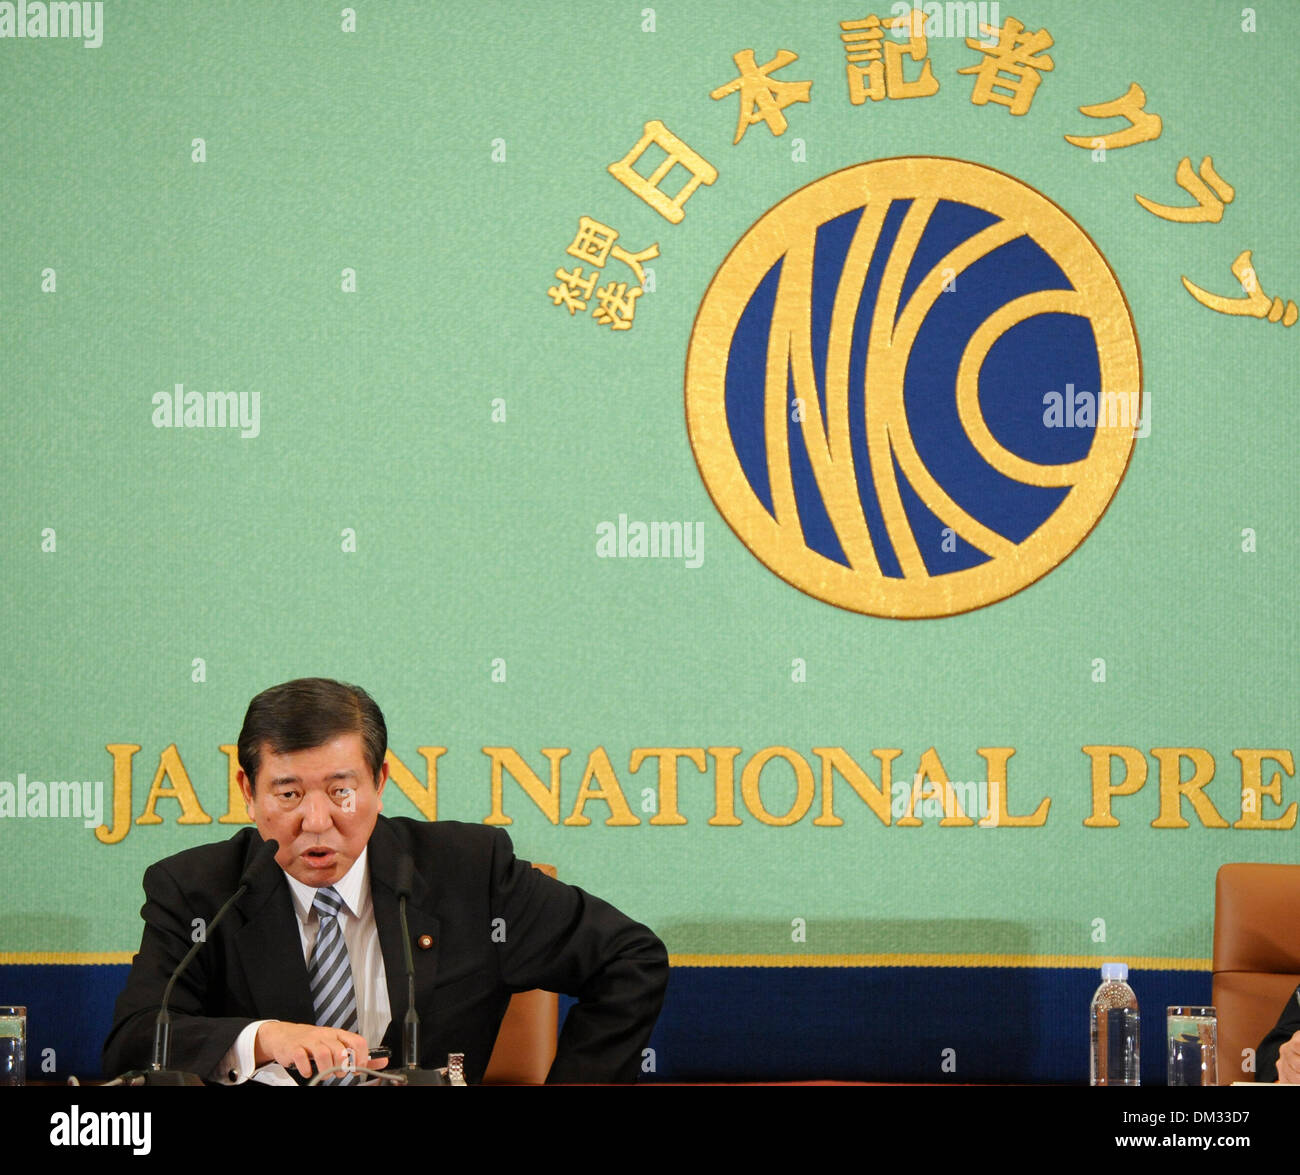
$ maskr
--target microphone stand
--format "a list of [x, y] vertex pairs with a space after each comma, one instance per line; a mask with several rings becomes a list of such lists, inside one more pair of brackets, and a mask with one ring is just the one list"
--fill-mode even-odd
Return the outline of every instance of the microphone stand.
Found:
[[403, 1024], [403, 1064], [400, 1075], [405, 1077], [407, 1086], [445, 1086], [450, 1083], [441, 1071], [421, 1068], [419, 1062], [419, 1043], [420, 1023], [415, 1000], [415, 977], [407, 914], [407, 900], [411, 890], [412, 870], [410, 858], [405, 856], [398, 863], [398, 881], [399, 913], [408, 991], [408, 1005]]
[[220, 908], [200, 939], [193, 944], [171, 976], [164, 991], [160, 1008], [156, 1020], [151, 1065], [145, 1070], [135, 1070], [123, 1075], [123, 1079], [142, 1078], [145, 1085], [177, 1086], [200, 1086], [204, 1083], [198, 1075], [188, 1071], [170, 1068], [171, 1021], [168, 1006], [175, 984], [230, 908], [246, 893], [253, 878], [278, 851], [278, 841], [270, 840], [262, 844], [241, 878], [239, 887]]

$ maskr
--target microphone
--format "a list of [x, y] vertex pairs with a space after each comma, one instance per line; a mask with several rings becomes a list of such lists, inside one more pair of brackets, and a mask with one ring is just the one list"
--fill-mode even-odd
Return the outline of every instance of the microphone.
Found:
[[408, 1085], [431, 1086], [443, 1086], [448, 1083], [440, 1071], [421, 1069], [419, 1063], [419, 1042], [420, 1024], [415, 1005], [415, 977], [407, 915], [407, 903], [413, 889], [413, 864], [410, 855], [402, 855], [397, 862], [395, 888], [399, 901], [399, 914], [407, 979], [408, 1005], [403, 1024], [403, 1059], [401, 1073]]
[[202, 938], [195, 942], [172, 974], [164, 991], [160, 1008], [156, 1019], [152, 1060], [149, 1068], [141, 1071], [147, 1085], [202, 1085], [201, 1079], [195, 1074], [169, 1068], [171, 1026], [168, 1005], [175, 984], [231, 906], [244, 895], [253, 879], [276, 855], [280, 846], [276, 840], [266, 840], [257, 850], [240, 878], [239, 887], [221, 907], [208, 925]]

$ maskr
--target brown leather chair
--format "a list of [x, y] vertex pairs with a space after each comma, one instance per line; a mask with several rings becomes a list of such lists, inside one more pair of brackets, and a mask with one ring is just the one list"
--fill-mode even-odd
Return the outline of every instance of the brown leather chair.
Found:
[[[556, 1054], [558, 1027], [558, 994], [551, 992], [534, 990], [515, 994], [510, 1000], [484, 1076], [484, 1084], [542, 1085]], [[533, 864], [536, 868], [552, 878], [556, 877], [556, 867], [548, 864]]]
[[1255, 1050], [1277, 1021], [1300, 981], [1300, 865], [1224, 864], [1216, 876], [1212, 994], [1218, 1020], [1218, 1083], [1254, 1080], [1254, 1074], [1242, 1071], [1243, 1049]]

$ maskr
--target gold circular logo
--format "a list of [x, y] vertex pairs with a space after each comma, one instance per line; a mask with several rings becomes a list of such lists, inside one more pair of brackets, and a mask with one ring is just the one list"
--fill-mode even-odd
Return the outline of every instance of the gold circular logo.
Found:
[[1090, 238], [1067, 214], [1036, 190], [994, 169], [958, 160], [912, 156], [860, 164], [815, 181], [772, 208], [741, 239], [718, 270], [697, 313], [686, 365], [686, 417], [691, 444], [706, 487], [723, 517], [753, 554], [786, 582], [835, 606], [882, 617], [919, 618], [957, 614], [1004, 599], [1042, 577], [1077, 548], [1104, 512], [1127, 467], [1140, 417], [1140, 350], [1119, 282]]

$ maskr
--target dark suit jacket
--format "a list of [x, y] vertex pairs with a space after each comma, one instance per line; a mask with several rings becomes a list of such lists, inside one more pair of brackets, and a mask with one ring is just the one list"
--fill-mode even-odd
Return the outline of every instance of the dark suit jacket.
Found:
[[1277, 1082], [1277, 1061], [1281, 1047], [1295, 1032], [1300, 1031], [1300, 1003], [1297, 998], [1300, 994], [1299, 986], [1284, 1008], [1277, 1023], [1261, 1043], [1256, 1052], [1256, 1082]]
[[[415, 880], [407, 908], [416, 976], [416, 1005], [421, 1018], [421, 1065], [444, 1066], [448, 1052], [464, 1052], [467, 1080], [481, 1081], [509, 996], [536, 987], [574, 995], [579, 1001], [567, 1014], [548, 1082], [630, 1082], [639, 1074], [642, 1051], [658, 1016], [668, 975], [667, 953], [656, 935], [595, 896], [547, 877], [514, 856], [509, 837], [499, 828], [452, 822], [432, 823], [380, 816], [370, 839], [368, 857], [374, 913], [384, 961], [392, 1020], [382, 1043], [392, 1049], [391, 1068], [400, 1064], [402, 1020], [407, 1006], [407, 987], [395, 884], [398, 858], [411, 857]], [[314, 1024], [315, 1017], [292, 897], [283, 871], [271, 861], [212, 933], [172, 992], [171, 1066], [208, 1077], [248, 1023], [262, 1018]], [[102, 1054], [106, 1075], [147, 1066], [151, 1058], [154, 1021], [168, 977], [190, 946], [193, 919], [209, 921], [232, 892], [262, 841], [256, 830], [248, 827], [226, 841], [189, 849], [152, 865], [145, 873], [144, 933]], [[424, 951], [414, 945], [427, 933], [435, 945]]]

